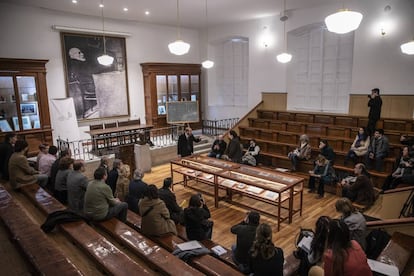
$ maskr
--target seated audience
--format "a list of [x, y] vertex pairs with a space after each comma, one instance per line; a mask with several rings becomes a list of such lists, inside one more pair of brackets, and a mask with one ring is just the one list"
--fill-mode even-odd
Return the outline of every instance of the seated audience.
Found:
[[200, 240], [211, 239], [212, 235], [213, 222], [207, 219], [211, 218], [210, 212], [201, 194], [195, 194], [191, 196], [188, 207], [184, 209], [184, 218], [186, 229], [187, 238], [190, 240]]
[[345, 179], [341, 181], [342, 191], [342, 196], [349, 198], [353, 202], [360, 204], [369, 206], [373, 204], [375, 199], [374, 189], [371, 180], [367, 171], [364, 164], [359, 163], [354, 166], [354, 172], [356, 179], [354, 183], [352, 183]]
[[384, 131], [381, 129], [377, 129], [376, 131], [375, 129], [374, 137], [372, 137], [366, 157], [366, 162], [368, 169], [372, 169], [373, 167], [373, 163], [375, 163], [375, 170], [382, 172], [383, 170], [383, 164], [384, 160], [383, 159], [388, 156], [389, 145], [388, 138], [384, 135]]
[[176, 223], [184, 224], [183, 209], [177, 204], [176, 197], [173, 191], [172, 190], [172, 179], [173, 178], [169, 177], [164, 179], [163, 186], [158, 191], [159, 196], [161, 200], [163, 200], [166, 206], [169, 211], [171, 219]]
[[350, 232], [350, 236], [352, 240], [356, 240], [365, 251], [366, 245], [366, 233], [367, 235], [366, 222], [365, 217], [359, 212], [357, 211], [348, 198], [340, 198], [335, 202], [336, 211], [341, 213], [341, 220], [347, 225]]
[[293, 151], [288, 154], [289, 159], [291, 160], [292, 166], [291, 170], [296, 172], [297, 162], [300, 160], [309, 160], [311, 157], [311, 147], [309, 143], [309, 137], [305, 134], [304, 134], [300, 136], [299, 142], [299, 146]]
[[224, 155], [222, 157], [223, 159], [230, 160], [233, 162], [240, 163], [243, 155], [242, 148], [240, 143], [240, 139], [238, 135], [234, 130], [230, 130], [229, 135], [230, 142], [229, 143]]
[[245, 154], [243, 155], [242, 159], [242, 163], [245, 164], [253, 166], [256, 166], [257, 162], [257, 159], [260, 151], [260, 147], [257, 145], [255, 140], [253, 139], [249, 141], [249, 146]]
[[344, 165], [348, 165], [347, 164], [350, 159], [354, 162], [355, 165], [358, 161], [358, 157], [364, 156], [367, 154], [369, 145], [370, 145], [370, 138], [364, 127], [360, 127], [358, 132], [349, 151], [346, 156], [344, 161]]
[[128, 208], [132, 211], [136, 213], [139, 213], [138, 203], [140, 199], [142, 199], [146, 190], [148, 186], [143, 180], [144, 174], [140, 169], [136, 169], [134, 172], [133, 177], [129, 185], [129, 189], [126, 201], [128, 204]]
[[105, 220], [115, 217], [124, 222], [126, 221], [128, 207], [127, 203], [119, 201], [120, 200], [113, 197], [111, 189], [105, 182], [107, 178], [107, 173], [105, 168], [99, 167], [94, 173], [94, 179], [88, 185], [85, 195], [84, 207], [84, 211], [85, 215], [94, 220], [98, 221]]
[[50, 178], [51, 174], [51, 169], [53, 164], [56, 160], [56, 155], [58, 150], [57, 147], [52, 145], [52, 146], [49, 147], [48, 152], [48, 153], [44, 155], [39, 159], [38, 166], [40, 173], [48, 175]]
[[334, 276], [351, 275], [360, 276], [360, 275], [369, 276], [373, 274], [367, 262], [367, 258], [363, 250], [357, 241], [351, 240], [350, 233], [347, 225], [342, 220], [332, 220], [329, 225], [327, 248], [324, 254], [324, 276]]
[[157, 186], [153, 185], [149, 185], [147, 190], [146, 190], [144, 198], [139, 201], [139, 208], [142, 219], [141, 226], [141, 230], [143, 234], [153, 236], [158, 236], [169, 233], [177, 234], [176, 227], [174, 221], [170, 219], [170, 214], [164, 202], [160, 199], [159, 199]]
[[315, 190], [315, 185], [316, 179], [319, 179], [318, 194], [317, 198], [319, 199], [324, 197], [324, 188], [325, 184], [329, 184], [333, 182], [335, 173], [333, 168], [329, 160], [326, 159], [324, 155], [319, 155], [315, 162], [315, 166], [314, 170], [310, 171], [309, 172], [310, 176], [309, 181], [309, 193], [313, 193]]
[[39, 162], [42, 157], [48, 154], [49, 145], [47, 143], [44, 143], [40, 144], [38, 148], [39, 148], [39, 153], [37, 154], [36, 161], [36, 165], [35, 167], [38, 171], [39, 169]]
[[332, 165], [334, 164], [335, 154], [333, 150], [329, 145], [327, 140], [324, 139], [320, 141], [319, 146], [320, 154], [326, 158], [330, 163]]
[[21, 186], [30, 184], [39, 183], [40, 187], [45, 187], [48, 179], [47, 175], [41, 174], [29, 165], [26, 155], [28, 150], [28, 143], [24, 140], [16, 140], [14, 147], [15, 152], [10, 156], [8, 167], [10, 184], [13, 189], [19, 189]]
[[65, 157], [59, 160], [59, 169], [56, 176], [54, 189], [55, 191], [54, 195], [56, 199], [58, 199], [62, 204], [66, 204], [67, 202], [67, 180], [68, 176], [73, 170], [73, 164], [74, 160], [69, 157]]
[[[396, 188], [398, 185], [402, 183], [402, 180], [403, 176], [407, 176], [412, 174], [413, 168], [413, 162], [410, 162], [409, 148], [406, 145], [403, 149], [401, 158], [399, 160], [397, 168], [392, 174], [387, 176], [382, 187], [383, 191]], [[414, 161], [414, 159], [411, 160]]]
[[330, 217], [326, 216], [320, 216], [316, 222], [315, 226], [315, 230], [313, 238], [310, 244], [310, 251], [308, 252], [299, 247], [295, 252], [294, 250], [294, 256], [300, 260], [299, 273], [300, 276], [307, 276], [311, 267], [316, 265], [318, 266], [322, 265], [322, 259], [327, 239], [330, 221], [331, 221]]
[[130, 166], [126, 164], [122, 164], [119, 169], [119, 174], [117, 178], [115, 196], [120, 200], [124, 202], [126, 202], [127, 196], [128, 198], [130, 179]]
[[282, 249], [274, 246], [272, 239], [272, 230], [270, 226], [266, 223], [262, 223], [257, 227], [255, 239], [249, 253], [250, 254], [249, 261], [249, 265], [252, 272], [254, 276], [283, 275], [284, 254]]
[[403, 135], [400, 137], [400, 141], [402, 145], [408, 146], [410, 155], [412, 157], [414, 157], [414, 136], [409, 136]]
[[214, 141], [209, 154], [207, 155], [210, 157], [214, 157], [220, 159], [221, 157], [224, 153], [226, 149], [227, 145], [227, 144], [223, 139], [223, 135], [219, 135], [215, 141]]
[[113, 166], [112, 170], [109, 171], [107, 181], [106, 179], [106, 183], [110, 186], [113, 193], [113, 195], [115, 195], [116, 187], [119, 174], [119, 170], [122, 164], [122, 161], [119, 159], [115, 159], [113, 162]]
[[8, 171], [9, 160], [14, 151], [14, 147], [15, 143], [17, 140], [17, 136], [16, 134], [12, 132], [13, 133], [7, 133], [5, 136], [4, 141], [0, 146], [0, 174], [1, 178], [5, 180], [9, 180], [9, 169]]
[[84, 199], [85, 193], [88, 185], [88, 181], [87, 177], [83, 174], [85, 171], [85, 165], [84, 160], [75, 160], [73, 164], [73, 171], [70, 172], [67, 178], [67, 187], [68, 207], [73, 211], [79, 214], [83, 214]]
[[62, 149], [60, 153], [59, 158], [55, 160], [55, 161], [52, 165], [50, 171], [50, 177], [47, 185], [49, 185], [47, 187], [51, 194], [54, 194], [55, 181], [59, 168], [59, 163], [62, 158], [67, 157], [71, 157], [71, 151], [68, 149]]
[[260, 220], [260, 213], [253, 211], [248, 212], [244, 220], [238, 224], [231, 227], [231, 232], [237, 236], [236, 244], [232, 246], [232, 258], [235, 263], [239, 269], [243, 273], [249, 273], [249, 251], [252, 246], [256, 234], [256, 230], [259, 224]]

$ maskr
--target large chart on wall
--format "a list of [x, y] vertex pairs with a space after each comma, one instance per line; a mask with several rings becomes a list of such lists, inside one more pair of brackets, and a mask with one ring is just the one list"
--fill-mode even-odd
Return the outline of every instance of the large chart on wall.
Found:
[[182, 123], [199, 122], [199, 108], [198, 101], [178, 101], [174, 102], [167, 102], [167, 111], [166, 109], [167, 115], [167, 123]]

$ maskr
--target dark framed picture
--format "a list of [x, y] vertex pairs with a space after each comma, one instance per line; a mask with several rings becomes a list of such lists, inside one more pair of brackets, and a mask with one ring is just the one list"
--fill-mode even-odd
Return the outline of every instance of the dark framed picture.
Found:
[[20, 107], [22, 116], [31, 115], [37, 115], [37, 104], [35, 103], [26, 103], [24, 104], [20, 104]]
[[78, 120], [83, 120], [125, 116], [129, 115], [129, 101], [127, 81], [126, 53], [125, 38], [105, 36], [105, 46], [106, 54], [114, 58], [113, 63], [109, 65], [103, 65], [98, 62], [97, 58], [104, 54], [103, 35], [92, 35], [68, 33], [61, 33], [62, 47], [66, 76], [67, 96], [73, 98], [75, 107], [76, 115]]

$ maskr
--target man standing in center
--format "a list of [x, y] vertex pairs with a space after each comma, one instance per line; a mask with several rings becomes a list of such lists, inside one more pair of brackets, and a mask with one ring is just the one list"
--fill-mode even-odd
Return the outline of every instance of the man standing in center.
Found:
[[369, 112], [368, 119], [367, 131], [370, 136], [374, 134], [374, 130], [376, 129], [376, 124], [377, 122], [380, 118], [382, 104], [382, 100], [380, 96], [379, 97], [380, 90], [379, 88], [375, 88], [371, 90], [371, 95], [368, 95], [369, 99], [368, 106], [370, 108]]
[[184, 157], [192, 155], [194, 150], [193, 146], [193, 142], [197, 143], [201, 141], [201, 139], [196, 137], [192, 134], [192, 129], [189, 127], [187, 127], [184, 133], [179, 136], [177, 149], [177, 153], [180, 157]]
[[92, 219], [98, 221], [107, 220], [113, 217], [116, 217], [123, 222], [126, 221], [128, 205], [126, 202], [122, 202], [118, 199], [113, 197], [111, 188], [105, 183], [107, 177], [107, 173], [105, 168], [100, 167], [94, 171], [94, 180], [89, 183], [85, 194], [84, 211], [87, 216]]

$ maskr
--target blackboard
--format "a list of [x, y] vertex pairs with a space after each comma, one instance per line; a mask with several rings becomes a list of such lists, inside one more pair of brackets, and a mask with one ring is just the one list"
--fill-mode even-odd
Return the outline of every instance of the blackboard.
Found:
[[199, 122], [199, 114], [198, 101], [178, 101], [174, 102], [167, 102], [167, 114], [166, 119], [167, 117], [167, 123], [180, 123]]

